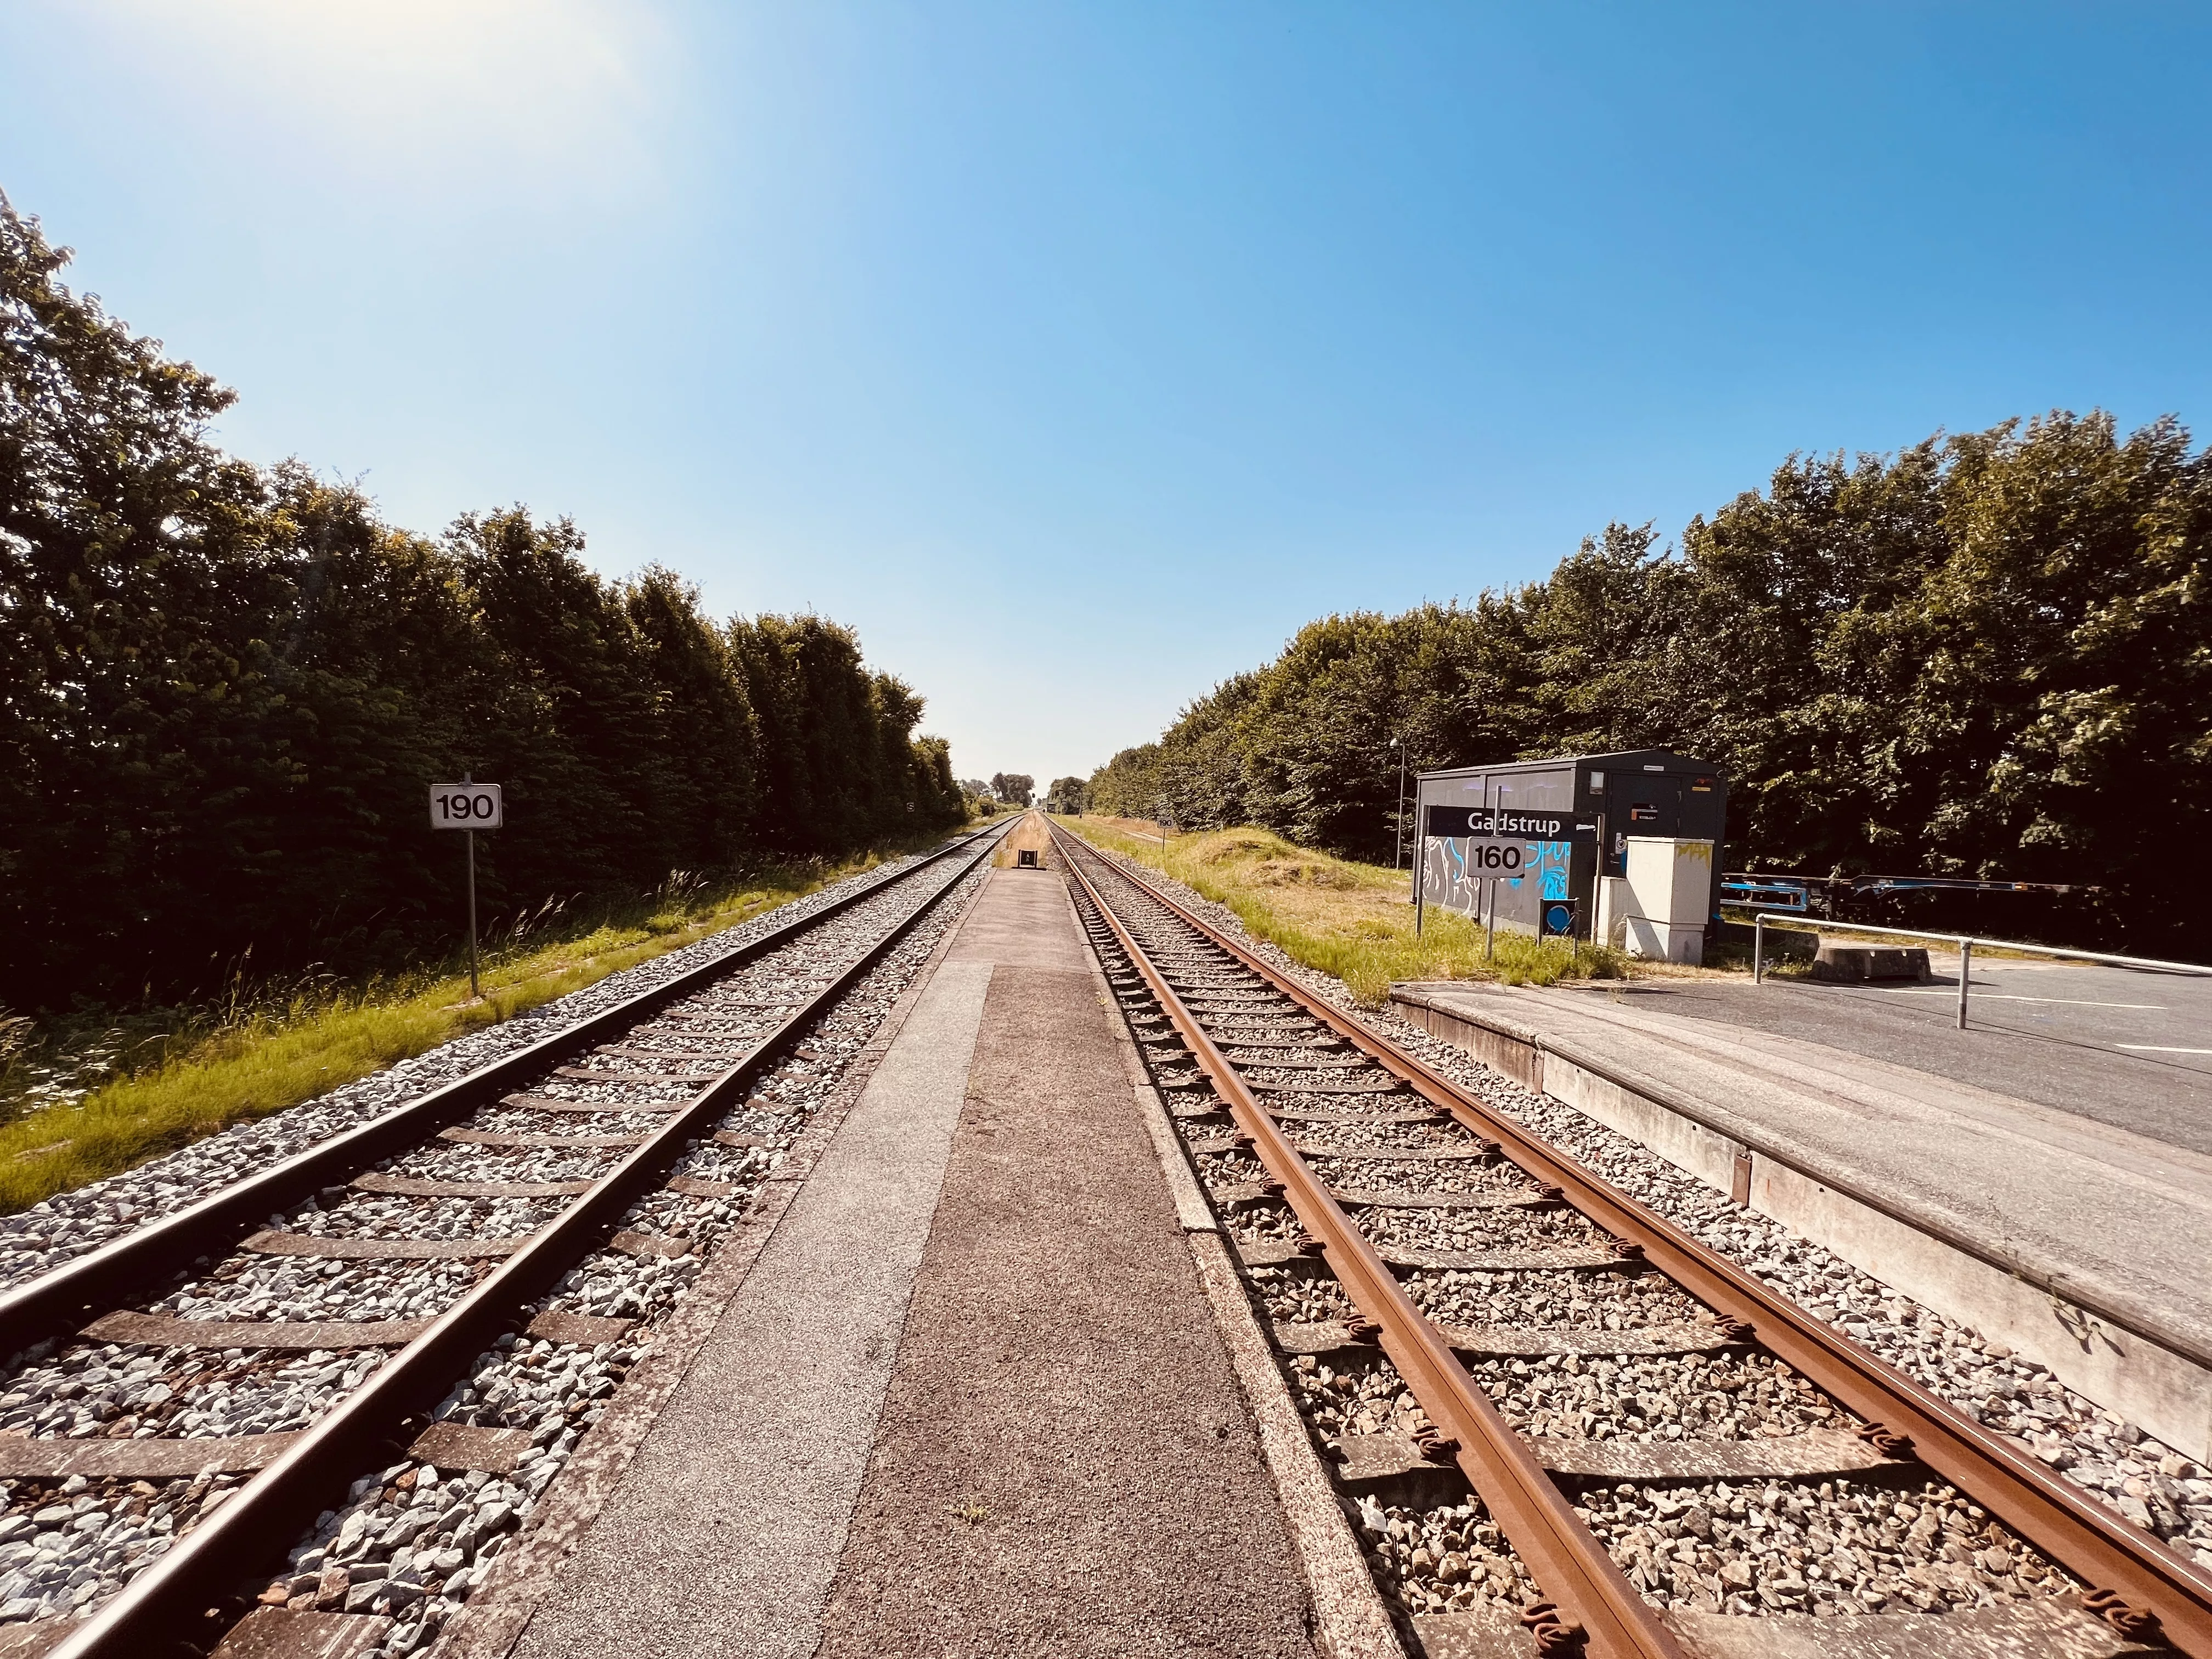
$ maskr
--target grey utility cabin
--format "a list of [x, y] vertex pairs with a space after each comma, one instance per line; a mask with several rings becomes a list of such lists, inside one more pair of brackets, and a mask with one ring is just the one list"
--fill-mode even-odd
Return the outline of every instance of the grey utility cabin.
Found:
[[1416, 902], [1494, 921], [1501, 931], [1608, 941], [1638, 954], [1691, 963], [1701, 959], [1704, 927], [1717, 907], [1726, 813], [1726, 783], [1712, 763], [1663, 750], [1640, 750], [1467, 768], [1421, 774], [1416, 796]]

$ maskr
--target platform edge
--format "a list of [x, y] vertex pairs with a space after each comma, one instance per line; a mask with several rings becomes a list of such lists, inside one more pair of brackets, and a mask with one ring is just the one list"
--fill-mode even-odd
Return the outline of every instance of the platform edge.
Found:
[[[2061, 1286], [2061, 1274], [2010, 1261], [1914, 1217], [1902, 1206], [1861, 1192], [1808, 1159], [1793, 1158], [1767, 1139], [1750, 1139], [1713, 1123], [1690, 1102], [1528, 1024], [1468, 1008], [1439, 1006], [1412, 985], [1392, 988], [1393, 1009], [1409, 1022], [1513, 1080], [1582, 1113], [1918, 1302], [2043, 1365], [2067, 1386], [2199, 1462], [2212, 1462], [2212, 1364], [2187, 1345], [2142, 1328], [2154, 1322]], [[1748, 1196], [1736, 1187], [1738, 1161], [1748, 1164]]]

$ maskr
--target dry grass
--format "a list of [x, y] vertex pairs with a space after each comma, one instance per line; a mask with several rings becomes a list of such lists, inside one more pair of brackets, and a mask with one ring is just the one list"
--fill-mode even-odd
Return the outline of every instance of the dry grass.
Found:
[[215, 1008], [161, 1011], [167, 1027], [149, 1036], [120, 1025], [96, 1034], [62, 1063], [91, 1061], [104, 1081], [48, 1104], [21, 1084], [40, 1052], [22, 1024], [0, 1031], [18, 1047], [9, 1068], [16, 1115], [0, 1127], [0, 1212], [14, 1212], [246, 1121], [279, 1111], [468, 1033], [514, 1017], [878, 864], [896, 852], [865, 854], [838, 865], [775, 867], [719, 884], [676, 878], [655, 892], [604, 908], [596, 921], [539, 929], [489, 955], [481, 976], [483, 1000], [470, 1001], [467, 974], [441, 969], [349, 987], [320, 978], [233, 995]]
[[1623, 977], [1626, 961], [1617, 951], [1499, 933], [1493, 960], [1485, 961], [1483, 933], [1462, 916], [1431, 908], [1417, 937], [1405, 872], [1339, 860], [1304, 849], [1267, 830], [1243, 828], [1170, 837], [1167, 845], [1127, 834], [1094, 817], [1057, 820], [1093, 843], [1163, 872], [1234, 912], [1252, 936], [1273, 943], [1297, 961], [1339, 978], [1370, 1006], [1382, 1004], [1395, 980], [1460, 979], [1548, 985], [1565, 978]]

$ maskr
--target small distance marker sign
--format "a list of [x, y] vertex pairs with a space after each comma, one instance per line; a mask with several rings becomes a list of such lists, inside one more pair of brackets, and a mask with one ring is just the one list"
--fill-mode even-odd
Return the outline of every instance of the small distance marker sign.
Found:
[[430, 790], [430, 817], [433, 828], [471, 830], [500, 829], [504, 819], [501, 787], [496, 784], [452, 783], [432, 785]]

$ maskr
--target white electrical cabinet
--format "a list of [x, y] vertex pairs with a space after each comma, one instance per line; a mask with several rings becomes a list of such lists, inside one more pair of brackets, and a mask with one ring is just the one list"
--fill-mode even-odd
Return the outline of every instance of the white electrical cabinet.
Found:
[[1702, 945], [1713, 888], [1715, 843], [1708, 839], [1626, 836], [1626, 876], [1605, 882], [1605, 936], [1635, 957], [1696, 965], [1702, 962]]

